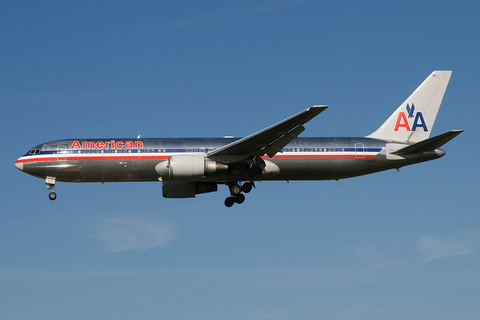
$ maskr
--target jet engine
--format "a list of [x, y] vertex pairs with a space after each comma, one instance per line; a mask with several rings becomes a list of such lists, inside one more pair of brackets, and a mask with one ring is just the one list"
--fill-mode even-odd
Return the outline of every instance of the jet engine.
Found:
[[224, 164], [215, 161], [209, 160], [201, 154], [189, 154], [185, 155], [176, 155], [170, 156], [168, 160], [162, 162], [156, 165], [155, 170], [163, 177], [187, 179], [194, 177], [199, 177], [203, 176], [207, 173], [213, 173], [228, 170], [228, 166]]

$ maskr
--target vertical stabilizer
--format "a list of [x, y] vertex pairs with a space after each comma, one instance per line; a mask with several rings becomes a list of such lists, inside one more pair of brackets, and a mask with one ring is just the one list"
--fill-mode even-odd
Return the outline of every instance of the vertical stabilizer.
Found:
[[451, 75], [452, 71], [433, 71], [425, 80], [376, 131], [366, 137], [368, 138], [415, 143], [429, 138], [431, 130], [433, 126], [446, 89]]

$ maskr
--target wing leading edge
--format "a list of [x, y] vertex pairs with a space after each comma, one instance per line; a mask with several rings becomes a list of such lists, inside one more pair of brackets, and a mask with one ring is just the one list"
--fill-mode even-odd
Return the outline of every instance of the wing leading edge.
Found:
[[224, 163], [231, 163], [258, 156], [268, 155], [271, 158], [306, 129], [302, 126], [329, 107], [325, 105], [316, 105], [300, 112], [286, 119], [253, 134], [224, 146], [208, 153], [207, 156], [209, 159], [218, 161]]

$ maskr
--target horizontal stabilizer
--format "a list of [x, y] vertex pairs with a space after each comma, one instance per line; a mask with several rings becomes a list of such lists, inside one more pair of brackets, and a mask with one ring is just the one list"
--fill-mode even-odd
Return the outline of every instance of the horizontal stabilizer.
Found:
[[392, 154], [399, 155], [406, 155], [419, 153], [423, 152], [432, 151], [439, 148], [446, 143], [460, 134], [464, 130], [453, 130], [442, 134], [419, 142], [396, 151], [392, 152]]

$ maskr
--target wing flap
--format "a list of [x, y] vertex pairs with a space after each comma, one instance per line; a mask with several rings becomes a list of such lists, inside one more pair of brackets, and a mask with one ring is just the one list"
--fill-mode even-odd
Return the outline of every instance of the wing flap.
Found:
[[306, 129], [301, 125], [300, 125], [295, 128], [289, 132], [285, 134], [278, 139], [276, 140], [263, 150], [270, 158], [274, 156], [276, 153], [281, 152], [282, 149], [289, 143], [298, 137], [298, 135], [304, 131]]

